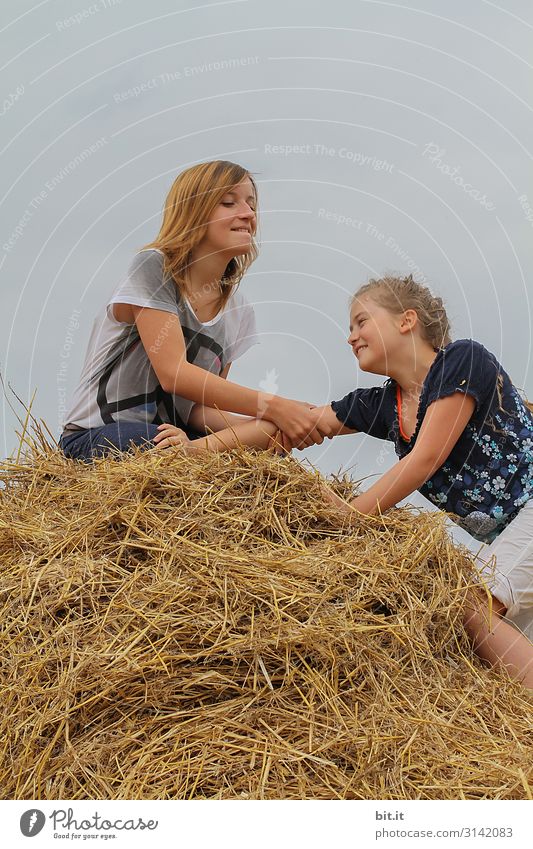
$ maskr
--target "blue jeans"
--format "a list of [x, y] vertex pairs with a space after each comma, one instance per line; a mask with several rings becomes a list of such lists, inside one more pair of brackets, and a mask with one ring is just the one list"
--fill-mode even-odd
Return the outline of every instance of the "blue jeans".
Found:
[[111, 453], [113, 446], [121, 451], [127, 451], [132, 443], [146, 449], [154, 447], [153, 439], [158, 433], [158, 425], [139, 422], [115, 422], [100, 427], [76, 431], [68, 431], [63, 433], [59, 440], [59, 446], [67, 457], [86, 462], [91, 462], [93, 458], [104, 456]]

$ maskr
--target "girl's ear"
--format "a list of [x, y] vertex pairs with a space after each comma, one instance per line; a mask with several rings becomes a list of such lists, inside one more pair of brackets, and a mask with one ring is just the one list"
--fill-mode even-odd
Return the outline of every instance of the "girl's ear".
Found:
[[416, 310], [412, 309], [406, 309], [401, 318], [400, 328], [400, 332], [408, 332], [414, 330], [415, 327], [418, 321], [418, 316]]

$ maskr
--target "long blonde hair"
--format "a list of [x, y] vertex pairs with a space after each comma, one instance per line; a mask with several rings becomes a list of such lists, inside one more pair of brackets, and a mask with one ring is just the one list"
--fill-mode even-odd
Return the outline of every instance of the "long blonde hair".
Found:
[[[226, 193], [246, 178], [250, 180], [257, 199], [257, 188], [252, 176], [244, 167], [228, 161], [216, 160], [196, 165], [180, 173], [173, 183], [165, 201], [162, 224], [156, 239], [144, 247], [159, 249], [164, 255], [163, 273], [173, 278], [181, 294], [187, 294], [187, 271], [191, 263], [193, 251], [203, 239], [213, 212]], [[258, 254], [257, 246], [253, 237], [250, 248], [247, 253], [232, 258], [225, 269], [220, 285], [220, 307], [224, 305]]]

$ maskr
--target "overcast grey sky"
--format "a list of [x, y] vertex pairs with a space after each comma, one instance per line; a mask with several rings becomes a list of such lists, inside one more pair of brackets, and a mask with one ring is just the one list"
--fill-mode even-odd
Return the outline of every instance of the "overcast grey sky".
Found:
[[[455, 338], [475, 337], [496, 354], [517, 385], [533, 396], [533, 373], [531, 369], [531, 257], [533, 205], [531, 130], [533, 9], [528, 1], [413, 0], [409, 5], [379, 0], [268, 0], [223, 0], [219, 2], [117, 0], [24, 2], [2, 0], [1, 225], [0, 267], [2, 291], [0, 368], [4, 377], [27, 403], [36, 390], [33, 410], [58, 438], [63, 413], [78, 378], [93, 317], [123, 275], [134, 252], [157, 233], [163, 200], [177, 172], [196, 162], [217, 158], [236, 160], [255, 173], [260, 192], [260, 256], [241, 285], [255, 306], [261, 342], [233, 366], [232, 379], [252, 387], [263, 383], [287, 396], [323, 404], [355, 388], [382, 382], [360, 372], [347, 344], [348, 298], [358, 284], [386, 270], [413, 271], [447, 301]], [[344, 437], [303, 454], [327, 473], [351, 467], [356, 478], [385, 471], [395, 460], [391, 445], [362, 436]], [[3, 397], [1, 431], [4, 456], [17, 446], [16, 421]]]

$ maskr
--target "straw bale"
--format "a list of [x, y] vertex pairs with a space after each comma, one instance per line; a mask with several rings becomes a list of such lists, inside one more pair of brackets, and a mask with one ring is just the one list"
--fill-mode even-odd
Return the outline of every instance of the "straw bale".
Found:
[[[1, 631], [0, 786], [3, 799], [187, 799], [191, 798], [308, 799], [531, 799], [533, 784], [532, 697], [503, 673], [484, 668], [471, 649], [460, 623], [466, 586], [477, 580], [468, 552], [451, 544], [442, 515], [401, 508], [346, 529], [320, 500], [320, 475], [295, 460], [242, 450], [226, 454], [187, 457], [175, 450], [134, 453], [89, 464], [72, 462], [51, 448], [38, 445], [3, 464], [0, 473], [0, 627]], [[348, 481], [335, 481], [338, 493], [351, 491]]]

